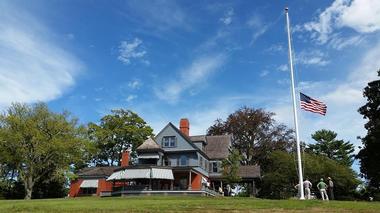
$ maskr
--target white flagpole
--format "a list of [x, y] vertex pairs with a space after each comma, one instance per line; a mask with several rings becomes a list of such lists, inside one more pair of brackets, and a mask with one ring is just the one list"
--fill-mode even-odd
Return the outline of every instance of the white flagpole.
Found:
[[300, 143], [298, 125], [296, 98], [295, 88], [294, 77], [293, 64], [292, 57], [291, 38], [290, 25], [289, 20], [288, 9], [286, 6], [285, 10], [287, 26], [288, 43], [289, 49], [289, 59], [291, 75], [291, 83], [292, 91], [293, 107], [294, 121], [296, 137], [297, 153], [298, 166], [299, 184], [300, 199], [303, 200], [305, 199], [304, 195], [303, 180], [302, 168], [301, 157]]

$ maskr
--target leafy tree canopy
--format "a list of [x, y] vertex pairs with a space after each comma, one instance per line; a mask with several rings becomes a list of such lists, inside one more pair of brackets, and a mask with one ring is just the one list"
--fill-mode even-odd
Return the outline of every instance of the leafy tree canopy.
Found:
[[118, 109], [116, 110], [112, 110], [112, 113], [101, 118], [100, 124], [90, 123], [89, 125], [89, 132], [91, 140], [94, 142], [98, 151], [94, 158], [95, 165], [120, 165], [121, 154], [124, 149], [131, 148], [133, 153], [137, 147], [143, 143], [148, 137], [153, 135], [153, 129], [140, 117], [135, 113], [129, 110]]
[[31, 199], [33, 188], [36, 182], [42, 180], [47, 180], [62, 175], [64, 172], [69, 170], [69, 166], [75, 163], [79, 163], [85, 161], [85, 156], [89, 156], [90, 144], [87, 138], [86, 129], [82, 126], [77, 126], [77, 119], [70, 117], [68, 112], [60, 113], [51, 112], [45, 104], [41, 103], [30, 105], [17, 103], [10, 106], [6, 113], [0, 115], [0, 160], [1, 164], [10, 166], [15, 169], [18, 179], [22, 181], [24, 185], [26, 194], [24, 199]]
[[287, 128], [286, 126], [277, 124], [273, 119], [274, 113], [268, 112], [261, 109], [257, 109], [246, 107], [244, 107], [227, 116], [229, 117], [224, 121], [220, 119], [216, 120], [214, 125], [209, 128], [207, 134], [212, 135], [229, 134], [233, 135], [233, 142], [232, 146], [242, 155], [242, 163], [250, 165], [260, 164], [264, 171], [267, 158], [272, 151], [275, 150], [289, 151], [291, 148], [294, 141], [293, 131]]
[[306, 150], [310, 152], [314, 153], [318, 155], [323, 155], [344, 165], [351, 166], [353, 162], [354, 156], [354, 145], [349, 142], [345, 142], [344, 140], [336, 140], [337, 133], [333, 132], [334, 131], [322, 129], [315, 132], [311, 137], [317, 142], [314, 144], [309, 144]]
[[[275, 151], [270, 154], [268, 161], [268, 170], [263, 177], [259, 194], [260, 197], [276, 199], [284, 199], [295, 196], [297, 192], [294, 187], [298, 182], [296, 158], [294, 154], [290, 154], [282, 151]], [[334, 182], [334, 190], [335, 194], [338, 199], [346, 199], [353, 196], [354, 191], [359, 183], [359, 182], [356, 178], [355, 172], [350, 168], [324, 156], [306, 153], [303, 155], [304, 165], [304, 170], [305, 178], [308, 178], [312, 182], [313, 186], [311, 190], [318, 195], [316, 186], [320, 178], [324, 178], [331, 177]]]
[[[365, 87], [363, 96], [367, 98], [367, 103], [359, 109], [359, 113], [363, 115], [363, 118], [369, 121], [364, 125], [367, 130], [367, 135], [362, 139], [363, 147], [358, 153], [357, 157], [360, 161], [361, 166], [360, 167], [361, 172], [369, 181], [369, 186], [377, 189], [377, 191], [380, 191], [380, 168], [379, 164], [380, 160], [380, 100], [380, 80], [374, 80], [376, 81], [369, 82], [367, 87]], [[380, 69], [377, 74], [380, 78]]]
[[222, 173], [224, 178], [231, 184], [240, 182], [241, 181], [241, 177], [238, 174], [239, 169], [240, 165], [240, 162], [242, 158], [238, 150], [234, 149], [230, 154], [226, 160], [225, 158], [222, 162], [223, 173], [222, 171]]

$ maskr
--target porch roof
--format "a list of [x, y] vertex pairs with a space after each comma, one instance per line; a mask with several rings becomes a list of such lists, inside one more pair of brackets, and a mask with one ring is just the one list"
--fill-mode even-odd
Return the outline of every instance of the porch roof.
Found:
[[123, 180], [142, 179], [163, 179], [174, 180], [174, 178], [173, 173], [171, 169], [155, 168], [128, 168], [126, 169], [114, 172], [107, 180], [107, 181], [118, 180]]
[[98, 179], [85, 179], [87, 180], [83, 180], [82, 184], [81, 182], [80, 188], [97, 188], [98, 186]]

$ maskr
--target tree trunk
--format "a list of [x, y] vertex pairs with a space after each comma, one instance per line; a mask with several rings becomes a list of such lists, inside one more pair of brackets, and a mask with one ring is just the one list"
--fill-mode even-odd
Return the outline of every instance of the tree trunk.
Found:
[[26, 193], [24, 199], [26, 200], [30, 200], [32, 198], [32, 194], [34, 183], [34, 181], [32, 177], [27, 177], [24, 182], [25, 188]]

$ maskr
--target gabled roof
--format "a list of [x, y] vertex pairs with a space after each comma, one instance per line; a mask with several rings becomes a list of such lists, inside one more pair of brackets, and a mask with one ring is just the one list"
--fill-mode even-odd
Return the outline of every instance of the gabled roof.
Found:
[[242, 178], [257, 178], [261, 177], [261, 173], [260, 166], [256, 165], [241, 165], [239, 168], [238, 175]]
[[114, 171], [114, 170], [119, 168], [119, 166], [105, 166], [103, 167], [89, 167], [81, 169], [77, 174], [79, 177], [83, 178], [83, 177], [87, 178], [94, 177], [107, 177], [111, 175]]
[[151, 151], [157, 150], [161, 150], [161, 149], [160, 145], [155, 142], [154, 139], [150, 138], [149, 138], [143, 142], [144, 143], [139, 146], [139, 148], [138, 146], [136, 150], [138, 151], [147, 150], [153, 150]]
[[231, 135], [219, 135], [217, 136], [205, 136], [207, 141], [207, 145], [205, 147], [205, 151], [208, 156], [211, 160], [216, 159], [223, 159], [227, 158], [230, 152], [231, 140], [232, 140]]
[[158, 135], [168, 126], [172, 127], [175, 131], [191, 145], [194, 149], [200, 153], [205, 157], [208, 158], [208, 157], [205, 152], [200, 149], [199, 148], [199, 147], [195, 145], [192, 141], [189, 136], [186, 135], [181, 131], [174, 125], [170, 122], [156, 135]]

